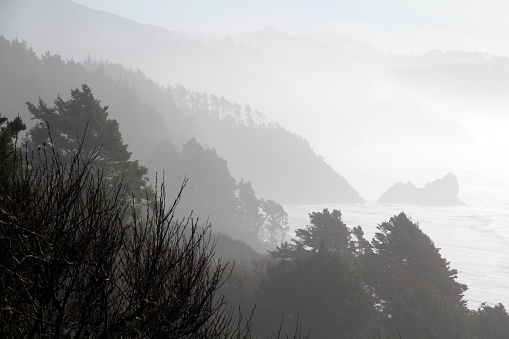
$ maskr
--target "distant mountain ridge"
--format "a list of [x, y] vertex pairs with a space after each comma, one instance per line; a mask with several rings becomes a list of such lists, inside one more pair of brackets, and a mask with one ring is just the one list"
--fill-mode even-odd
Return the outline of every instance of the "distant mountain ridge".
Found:
[[255, 47], [273, 55], [283, 55], [294, 56], [300, 59], [309, 58], [313, 58], [324, 61], [337, 60], [350, 60], [355, 57], [378, 58], [385, 57], [383, 54], [370, 46], [359, 41], [335, 34], [322, 32], [309, 33], [300, 35], [291, 35], [286, 33], [275, 27], [267, 27], [255, 31], [239, 35], [235, 37], [236, 41]]
[[351, 54], [361, 56], [359, 57], [374, 58], [384, 58], [385, 56], [379, 51], [369, 45], [347, 37], [341, 35], [324, 32], [315, 32], [313, 33], [309, 33], [302, 35], [303, 37], [314, 40], [323, 44], [326, 44], [334, 47], [338, 47], [346, 51]]
[[[354, 137], [359, 140], [383, 142], [385, 133], [373, 134], [371, 130], [365, 133], [363, 124], [370, 123], [372, 117], [378, 117], [376, 98], [377, 85], [386, 87], [386, 82], [377, 80], [379, 72], [396, 78], [405, 89], [407, 80], [394, 69], [392, 60], [399, 60], [398, 56], [386, 56], [361, 42], [335, 35], [320, 33], [298, 36], [289, 35], [275, 28], [269, 28], [220, 41], [193, 38], [183, 34], [153, 26], [141, 24], [109, 13], [93, 10], [66, 0], [50, 0], [46, 1], [26, 0], [22, 4], [13, 0], [2, 0], [5, 10], [0, 15], [0, 33], [10, 39], [16, 37], [27, 40], [36, 51], [43, 52], [48, 50], [69, 59], [82, 60], [90, 56], [95, 59], [108, 60], [141, 70], [151, 78], [162, 84], [177, 83], [196, 91], [212, 93], [256, 106], [274, 121], [278, 121], [288, 129], [307, 138], [314, 147], [320, 148], [322, 140], [308, 131], [307, 127], [315, 120], [332, 116], [349, 125], [347, 130], [357, 130], [359, 135], [336, 135], [339, 144], [344, 144]], [[459, 125], [448, 124], [449, 134], [465, 134]], [[436, 134], [425, 124], [417, 124], [426, 133]], [[359, 110], [351, 107], [360, 103], [364, 107]], [[293, 57], [299, 57], [300, 62], [288, 62]], [[298, 114], [302, 119], [293, 119], [292, 114]], [[406, 124], [399, 128], [409, 129], [413, 127]], [[405, 61], [421, 59], [404, 57]], [[323, 133], [332, 134], [332, 130], [325, 129]], [[437, 136], [436, 142], [446, 141]], [[16, 8], [15, 13], [10, 12], [9, 8]], [[447, 139], [462, 140], [454, 137]]]

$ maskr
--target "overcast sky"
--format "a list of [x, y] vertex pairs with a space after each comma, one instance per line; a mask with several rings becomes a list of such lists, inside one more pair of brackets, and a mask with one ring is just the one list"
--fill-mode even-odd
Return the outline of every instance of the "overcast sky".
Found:
[[365, 42], [384, 52], [405, 53], [424, 53], [430, 49], [448, 50], [452, 49], [485, 52], [509, 56], [509, 21], [506, 16], [509, 11], [509, 2], [497, 0], [464, 0], [460, 1], [442, 0], [313, 0], [295, 0], [289, 1], [265, 0], [115, 0], [72, 0], [88, 7], [106, 11], [141, 22], [190, 33], [218, 35], [243, 33], [270, 26], [276, 27], [288, 33], [293, 34], [321, 31], [336, 33]]

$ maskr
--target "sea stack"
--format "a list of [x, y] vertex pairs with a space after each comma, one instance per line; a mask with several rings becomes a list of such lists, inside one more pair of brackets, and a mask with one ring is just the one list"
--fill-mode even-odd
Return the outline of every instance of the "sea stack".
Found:
[[390, 187], [386, 192], [382, 194], [378, 201], [378, 202], [391, 204], [406, 204], [422, 206], [451, 206], [466, 205], [458, 197], [459, 189], [459, 185], [456, 177], [451, 172], [442, 178], [426, 184], [423, 188], [417, 188], [411, 182], [405, 183], [399, 182]]

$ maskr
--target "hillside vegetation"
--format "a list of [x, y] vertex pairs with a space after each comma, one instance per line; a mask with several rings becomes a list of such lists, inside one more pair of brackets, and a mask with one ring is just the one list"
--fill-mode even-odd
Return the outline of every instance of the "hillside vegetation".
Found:
[[[244, 107], [222, 98], [223, 106], [218, 108], [228, 110], [223, 115], [215, 114], [208, 95], [189, 91], [179, 85], [180, 93], [170, 86], [162, 87], [146, 77], [140, 71], [130, 70], [119, 65], [88, 60], [83, 63], [63, 60], [58, 56], [47, 53], [39, 57], [23, 42], [7, 40], [0, 36], [0, 72], [11, 81], [0, 83], [0, 109], [8, 118], [19, 114], [30, 126], [30, 117], [25, 106], [26, 101], [37, 102], [39, 97], [46, 102], [52, 102], [56, 93], [66, 99], [70, 88], [78, 88], [85, 82], [92, 88], [97, 98], [108, 103], [110, 117], [118, 120], [124, 140], [134, 156], [144, 162], [151, 158], [158, 145], [167, 140], [179, 148], [191, 138], [196, 138], [200, 143], [216, 149], [218, 155], [226, 160], [235, 179], [250, 181], [260, 196], [283, 203], [309, 203], [360, 202], [361, 198], [355, 190], [320, 157], [315, 153], [307, 141], [275, 124], [269, 124], [257, 116], [256, 110], [246, 116], [252, 117], [253, 124], [247, 124], [234, 117], [238, 106], [244, 116]], [[194, 100], [198, 93], [201, 99]]]

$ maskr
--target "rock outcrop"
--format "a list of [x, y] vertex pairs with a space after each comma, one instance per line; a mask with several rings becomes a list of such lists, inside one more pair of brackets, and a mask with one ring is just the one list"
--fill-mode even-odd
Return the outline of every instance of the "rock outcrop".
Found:
[[438, 179], [430, 183], [428, 183], [422, 188], [418, 188], [409, 182], [407, 184], [399, 182], [395, 184], [382, 194], [378, 201], [382, 203], [406, 204], [424, 206], [449, 206], [466, 205], [458, 197], [459, 189], [459, 185], [456, 177], [451, 172], [441, 179]]

